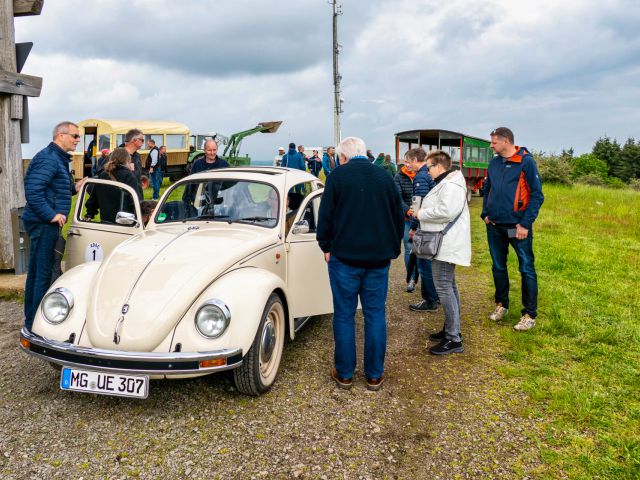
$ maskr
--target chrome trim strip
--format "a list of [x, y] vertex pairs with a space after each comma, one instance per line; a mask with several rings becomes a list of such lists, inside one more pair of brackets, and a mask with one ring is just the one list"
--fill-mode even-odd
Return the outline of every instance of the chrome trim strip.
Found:
[[311, 316], [307, 316], [305, 317], [300, 317], [294, 318], [294, 332], [296, 333], [313, 317]]
[[[20, 333], [20, 337], [35, 345], [52, 350], [84, 357], [111, 360], [118, 360], [147, 362], [198, 361], [232, 357], [238, 355], [242, 356], [242, 348], [228, 349], [205, 352], [132, 352], [100, 349], [80, 346], [48, 339], [28, 331], [23, 327]], [[21, 344], [22, 350], [35, 357], [64, 366], [72, 366], [97, 371], [107, 371], [117, 373], [157, 375], [176, 375], [208, 373], [236, 368], [242, 364], [242, 360], [234, 364], [207, 368], [188, 370], [159, 370], [129, 369], [101, 367], [74, 362], [64, 361], [25, 349]]]

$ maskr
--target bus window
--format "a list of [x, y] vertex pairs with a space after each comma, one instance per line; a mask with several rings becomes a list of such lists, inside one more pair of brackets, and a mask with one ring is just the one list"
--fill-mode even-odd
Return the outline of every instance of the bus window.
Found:
[[147, 149], [147, 145], [149, 140], [151, 139], [155, 141], [156, 146], [159, 147], [163, 145], [163, 135], [161, 134], [149, 134], [145, 135], [145, 143], [142, 149]]
[[117, 134], [116, 141], [116, 145], [119, 146], [124, 144], [124, 139], [125, 135], [123, 134]]
[[167, 149], [182, 149], [186, 148], [186, 136], [183, 134], [166, 134], [166, 145]]
[[465, 146], [464, 149], [464, 162], [472, 161], [471, 160], [471, 147], [467, 146]]
[[103, 134], [99, 136], [99, 142], [98, 151], [100, 151], [104, 149], [106, 149], [110, 150], [110, 135], [107, 135]]

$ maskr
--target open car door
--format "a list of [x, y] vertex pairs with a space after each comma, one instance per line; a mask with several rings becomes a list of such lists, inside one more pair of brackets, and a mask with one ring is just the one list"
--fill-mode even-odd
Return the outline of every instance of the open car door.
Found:
[[316, 240], [316, 228], [322, 192], [322, 189], [309, 194], [304, 200], [295, 216], [294, 222], [286, 237], [287, 255], [287, 283], [290, 294], [288, 299], [290, 310], [294, 318], [333, 313], [333, 305], [328, 273], [328, 269], [323, 253]]
[[92, 261], [102, 261], [118, 244], [143, 231], [141, 211], [137, 194], [129, 185], [107, 180], [89, 179], [78, 194], [74, 211], [67, 234], [66, 251], [66, 266], [67, 270], [82, 263]]

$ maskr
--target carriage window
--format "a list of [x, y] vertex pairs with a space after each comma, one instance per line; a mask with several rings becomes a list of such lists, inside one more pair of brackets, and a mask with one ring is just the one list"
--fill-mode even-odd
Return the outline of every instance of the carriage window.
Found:
[[125, 135], [123, 134], [117, 134], [116, 139], [116, 145], [119, 146], [124, 144], [124, 139]]
[[124, 212], [135, 215], [135, 200], [129, 192], [115, 185], [97, 184], [89, 184], [84, 188], [81, 200], [83, 207], [78, 221], [117, 225], [116, 219], [118, 212]]
[[163, 134], [148, 134], [146, 135], [145, 136], [145, 143], [142, 149], [148, 149], [147, 144], [150, 139], [154, 140], [157, 147], [158, 147], [162, 146], [164, 141]]
[[[167, 149], [182, 149], [186, 148], [186, 135], [168, 134], [166, 136], [166, 145]], [[163, 144], [158, 144], [161, 145]]]
[[99, 142], [98, 151], [100, 151], [104, 149], [109, 149], [110, 151], [110, 135], [106, 134], [107, 135], [103, 134], [99, 136]]

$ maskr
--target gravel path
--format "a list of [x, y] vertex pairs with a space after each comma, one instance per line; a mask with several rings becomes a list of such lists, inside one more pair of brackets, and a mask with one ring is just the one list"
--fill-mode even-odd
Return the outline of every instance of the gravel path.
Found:
[[238, 394], [228, 373], [191, 380], [152, 381], [149, 398], [143, 401], [60, 391], [58, 373], [44, 363], [19, 352], [17, 338], [23, 306], [16, 302], [0, 302], [0, 477], [4, 479], [41, 478], [293, 478], [416, 478], [523, 478], [535, 476], [541, 467], [535, 440], [538, 429], [535, 421], [519, 414], [524, 398], [514, 382], [497, 374], [495, 367], [504, 363], [497, 328], [483, 317], [490, 305], [487, 285], [480, 285], [470, 269], [459, 269], [466, 353], [441, 357], [429, 356], [424, 347], [426, 337], [442, 325], [442, 312], [420, 314], [408, 311], [407, 305], [418, 298], [403, 291], [403, 267], [400, 260], [393, 263], [389, 300], [387, 380], [381, 392], [367, 392], [360, 365], [352, 391], [337, 390], [328, 375], [333, 355], [331, 316], [320, 317], [310, 322], [295, 341], [286, 346], [278, 380], [270, 393], [256, 399]]

